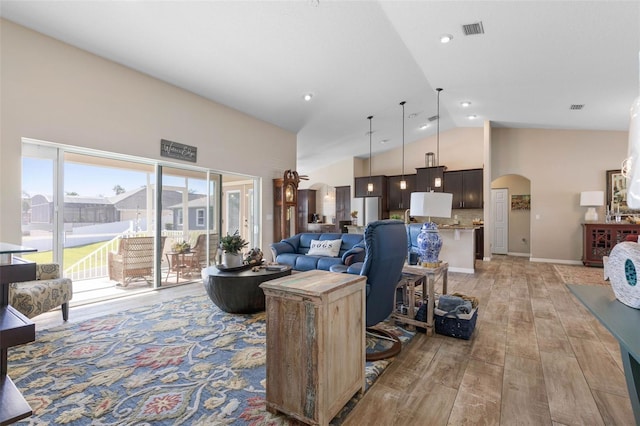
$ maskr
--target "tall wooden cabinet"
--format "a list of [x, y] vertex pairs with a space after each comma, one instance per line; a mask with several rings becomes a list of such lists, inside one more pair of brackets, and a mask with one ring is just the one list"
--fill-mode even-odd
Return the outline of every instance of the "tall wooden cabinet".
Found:
[[297, 199], [297, 232], [308, 232], [308, 223], [312, 222], [312, 216], [316, 211], [316, 190], [308, 189], [298, 190]]
[[640, 225], [625, 223], [613, 223], [587, 222], [582, 224], [583, 228], [583, 256], [582, 261], [585, 266], [603, 266], [603, 256], [608, 256], [615, 245], [620, 242], [624, 241], [628, 235], [640, 235]]
[[339, 186], [335, 188], [336, 194], [336, 222], [338, 223], [346, 221], [351, 221], [352, 219], [350, 214], [351, 210], [351, 186]]
[[282, 239], [287, 238], [297, 233], [297, 189], [300, 179], [298, 173], [294, 171], [288, 170], [284, 172], [283, 178], [273, 179], [273, 186], [274, 208], [274, 241], [279, 241]]

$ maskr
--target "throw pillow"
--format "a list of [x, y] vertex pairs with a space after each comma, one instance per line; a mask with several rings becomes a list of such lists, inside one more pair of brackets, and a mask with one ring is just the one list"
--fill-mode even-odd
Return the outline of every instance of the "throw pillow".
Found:
[[339, 253], [342, 241], [340, 238], [336, 240], [312, 240], [309, 251], [308, 251], [307, 255], [316, 255], [333, 257], [337, 257]]

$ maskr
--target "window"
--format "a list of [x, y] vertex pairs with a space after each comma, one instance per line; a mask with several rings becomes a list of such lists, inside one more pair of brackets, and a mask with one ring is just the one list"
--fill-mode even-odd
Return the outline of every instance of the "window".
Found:
[[183, 224], [183, 211], [184, 210], [180, 209], [176, 211], [177, 215], [177, 225], [182, 226]]
[[197, 209], [196, 212], [196, 225], [200, 227], [206, 226], [205, 225], [205, 209]]

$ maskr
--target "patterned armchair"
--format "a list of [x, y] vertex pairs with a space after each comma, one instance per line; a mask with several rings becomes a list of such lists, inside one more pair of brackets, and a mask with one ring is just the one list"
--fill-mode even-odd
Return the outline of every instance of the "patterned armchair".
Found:
[[9, 284], [9, 303], [17, 310], [30, 319], [42, 313], [47, 312], [61, 305], [63, 320], [68, 321], [69, 306], [68, 303], [72, 298], [72, 281], [68, 278], [60, 278], [59, 264], [49, 263], [49, 264], [36, 264], [36, 280], [23, 282], [13, 283]]

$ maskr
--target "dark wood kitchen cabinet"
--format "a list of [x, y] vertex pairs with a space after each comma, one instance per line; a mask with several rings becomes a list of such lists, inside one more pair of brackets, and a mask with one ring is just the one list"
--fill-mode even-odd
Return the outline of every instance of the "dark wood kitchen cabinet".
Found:
[[404, 210], [410, 208], [410, 202], [411, 192], [415, 192], [416, 180], [416, 174], [404, 175], [407, 186], [403, 191], [400, 187], [400, 183], [403, 177], [402, 175], [392, 176], [388, 176], [388, 187], [387, 210]]
[[[387, 194], [387, 176], [381, 175], [376, 176], [366, 177], [355, 177], [355, 197], [384, 197], [386, 200]], [[373, 191], [368, 193], [367, 188], [369, 182], [373, 183]]]
[[442, 183], [444, 179], [444, 172], [447, 168], [444, 166], [440, 166], [438, 167], [434, 167], [416, 168], [416, 192], [429, 192], [432, 190], [435, 192], [443, 192], [443, 188], [444, 184], [439, 187], [435, 187], [435, 179], [440, 178]]
[[444, 172], [444, 192], [453, 194], [452, 205], [453, 209], [483, 209], [483, 169], [471, 169], [469, 170], [464, 170]]

